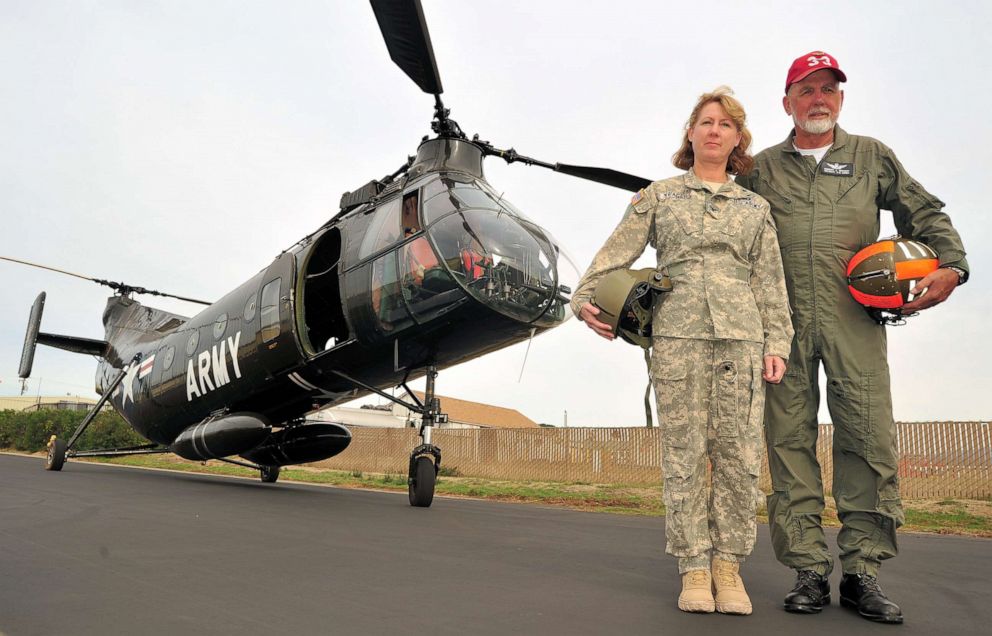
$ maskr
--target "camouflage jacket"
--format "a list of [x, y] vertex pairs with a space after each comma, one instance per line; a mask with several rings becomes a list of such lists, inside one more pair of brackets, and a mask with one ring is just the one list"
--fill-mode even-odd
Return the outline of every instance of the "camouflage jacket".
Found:
[[657, 251], [657, 268], [668, 273], [675, 289], [662, 295], [655, 305], [651, 331], [654, 336], [755, 341], [764, 344], [764, 354], [788, 358], [793, 332], [776, 232], [767, 201], [729, 180], [714, 194], [690, 171], [683, 175], [655, 182], [635, 195], [621, 222], [596, 255], [570, 301], [576, 315], [583, 304], [592, 300], [597, 282], [610, 271], [630, 267], [650, 243]]

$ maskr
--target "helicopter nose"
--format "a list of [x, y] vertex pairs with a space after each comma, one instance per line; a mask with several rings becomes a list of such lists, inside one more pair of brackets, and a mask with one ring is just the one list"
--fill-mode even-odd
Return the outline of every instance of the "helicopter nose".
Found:
[[470, 295], [498, 312], [520, 321], [542, 327], [550, 327], [563, 323], [570, 315], [566, 294], [572, 289], [559, 276], [559, 249], [541, 228], [529, 221], [503, 211], [481, 210], [459, 210], [431, 224], [428, 232], [443, 262], [449, 269], [453, 277]]

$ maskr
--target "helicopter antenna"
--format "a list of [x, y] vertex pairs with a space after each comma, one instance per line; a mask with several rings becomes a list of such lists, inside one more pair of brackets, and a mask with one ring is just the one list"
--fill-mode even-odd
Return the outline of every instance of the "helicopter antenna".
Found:
[[518, 384], [521, 382], [523, 373], [526, 365], [527, 360], [533, 339], [536, 332], [536, 327], [532, 327], [530, 331], [530, 335], [524, 357], [522, 363], [520, 372], [518, 378]]
[[47, 270], [90, 281], [109, 287], [124, 297], [128, 297], [132, 294], [137, 294], [152, 295], [172, 298], [188, 302], [205, 305], [209, 305], [213, 303], [204, 301], [157, 291], [138, 286], [132, 286], [124, 283], [95, 278], [44, 265], [18, 259], [2, 256], [0, 256], [0, 260], [2, 260]]

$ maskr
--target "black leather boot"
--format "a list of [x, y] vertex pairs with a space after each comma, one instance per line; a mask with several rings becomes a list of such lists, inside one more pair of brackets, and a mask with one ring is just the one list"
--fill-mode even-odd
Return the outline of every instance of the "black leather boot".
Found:
[[876, 577], [865, 574], [848, 574], [844, 573], [840, 585], [841, 605], [856, 609], [861, 616], [873, 621], [885, 623], [903, 623], [903, 616], [900, 607], [886, 597], [878, 584]]
[[795, 588], [786, 595], [784, 602], [784, 609], [789, 612], [811, 614], [820, 612], [823, 607], [830, 604], [830, 589], [828, 579], [812, 570], [798, 570]]

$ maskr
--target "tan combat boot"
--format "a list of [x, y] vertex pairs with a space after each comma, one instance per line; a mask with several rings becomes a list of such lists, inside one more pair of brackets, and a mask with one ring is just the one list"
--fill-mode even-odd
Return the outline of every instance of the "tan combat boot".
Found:
[[713, 558], [712, 565], [713, 584], [716, 593], [715, 598], [715, 607], [718, 612], [729, 614], [748, 615], [752, 613], [752, 605], [739, 573], [739, 563], [727, 561], [717, 558]]
[[715, 605], [712, 589], [712, 583], [710, 571], [701, 569], [695, 569], [682, 574], [682, 590], [678, 599], [678, 607], [681, 611], [710, 613], [714, 611]]

